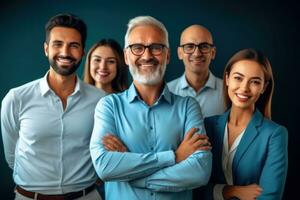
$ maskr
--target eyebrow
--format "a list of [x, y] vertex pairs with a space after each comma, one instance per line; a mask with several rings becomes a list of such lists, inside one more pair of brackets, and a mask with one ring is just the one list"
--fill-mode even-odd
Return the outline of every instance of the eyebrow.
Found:
[[[51, 42], [54, 43], [58, 44], [65, 43], [63, 41], [59, 40], [55, 40]], [[71, 45], [75, 44], [79, 46], [80, 46], [82, 45], [78, 42], [70, 42], [69, 45]]]
[[[233, 75], [236, 74], [240, 76], [245, 77], [245, 75], [241, 73], [237, 72], [234, 72]], [[260, 77], [251, 77], [251, 79], [258, 79], [262, 81], [262, 78]]]
[[[92, 57], [101, 58], [103, 57], [97, 55], [93, 55]], [[108, 58], [104, 58], [107, 59], [118, 59], [115, 57], [106, 57]]]

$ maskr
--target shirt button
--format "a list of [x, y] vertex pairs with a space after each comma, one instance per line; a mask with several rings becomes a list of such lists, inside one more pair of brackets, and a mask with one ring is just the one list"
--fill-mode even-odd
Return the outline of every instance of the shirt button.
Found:
[[151, 151], [152, 150], [155, 148], [151, 147]]
[[150, 130], [154, 129], [152, 128], [154, 127], [150, 126]]
[[153, 196], [153, 193], [151, 191], [150, 195]]

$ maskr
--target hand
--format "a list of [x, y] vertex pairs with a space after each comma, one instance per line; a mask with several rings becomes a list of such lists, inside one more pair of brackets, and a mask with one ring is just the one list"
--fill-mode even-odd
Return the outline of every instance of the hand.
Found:
[[175, 153], [176, 159], [176, 163], [178, 163], [185, 159], [196, 151], [199, 150], [209, 150], [211, 149], [211, 145], [209, 141], [207, 140], [209, 139], [206, 135], [195, 133], [200, 129], [195, 128], [191, 128], [186, 135], [184, 139], [181, 143], [177, 149]]
[[252, 185], [242, 186], [225, 186], [223, 190], [223, 195], [225, 200], [230, 199], [234, 197], [236, 197], [242, 200], [254, 200], [261, 194], [262, 190], [262, 189], [259, 185], [255, 184], [250, 184]]
[[107, 151], [111, 151], [124, 152], [128, 152], [127, 147], [123, 144], [121, 140], [115, 136], [110, 134], [106, 135], [102, 138], [102, 143]]

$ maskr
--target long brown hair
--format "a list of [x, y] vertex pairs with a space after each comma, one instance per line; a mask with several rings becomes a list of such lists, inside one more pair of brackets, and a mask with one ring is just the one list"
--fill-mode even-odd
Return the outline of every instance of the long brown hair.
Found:
[[102, 46], [106, 46], [111, 48], [116, 57], [117, 63], [117, 72], [116, 76], [112, 81], [112, 87], [116, 92], [120, 92], [128, 88], [128, 70], [124, 60], [123, 50], [122, 49], [118, 42], [112, 39], [102, 39], [102, 40], [96, 43], [92, 46], [88, 52], [86, 59], [83, 76], [84, 82], [88, 83], [95, 86], [95, 82], [90, 73], [90, 66], [91, 56], [94, 51], [99, 47]]
[[260, 96], [256, 103], [255, 102], [256, 108], [257, 108], [261, 111], [266, 118], [271, 119], [271, 105], [274, 88], [274, 81], [271, 64], [270, 63], [267, 57], [262, 54], [263, 53], [255, 49], [243, 49], [234, 54], [230, 59], [226, 65], [223, 76], [223, 92], [225, 104], [228, 108], [230, 107], [232, 103], [228, 95], [228, 88], [226, 84], [226, 75], [229, 75], [232, 69], [232, 66], [239, 61], [244, 60], [248, 60], [256, 62], [260, 65], [264, 73], [266, 87], [264, 93], [260, 95]]

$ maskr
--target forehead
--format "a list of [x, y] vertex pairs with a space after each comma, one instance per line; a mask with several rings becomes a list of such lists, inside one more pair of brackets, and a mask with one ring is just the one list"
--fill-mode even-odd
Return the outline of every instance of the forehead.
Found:
[[159, 43], [166, 44], [166, 40], [165, 35], [163, 31], [157, 27], [152, 25], [145, 25], [141, 26], [138, 26], [133, 29], [132, 30], [129, 35], [128, 39], [128, 43], [131, 44], [136, 43], [140, 43], [146, 45], [148, 45], [152, 43]]
[[115, 57], [115, 55], [111, 47], [107, 46], [100, 46], [98, 47], [93, 51], [92, 56], [97, 56], [95, 55], [102, 57]]
[[211, 33], [207, 30], [203, 28], [196, 26], [194, 26], [187, 29], [182, 33], [180, 42], [182, 43], [180, 44], [189, 43], [195, 43], [197, 44], [205, 42], [209, 43], [213, 43]]
[[67, 42], [77, 42], [81, 44], [81, 36], [80, 32], [73, 28], [61, 27], [55, 27], [50, 31], [49, 40], [50, 42], [56, 40]]
[[250, 60], [242, 60], [233, 64], [232, 69], [230, 73], [231, 74], [238, 72], [244, 75], [244, 76], [251, 77], [260, 77], [264, 78], [264, 73], [261, 65], [258, 63], [254, 61]]

